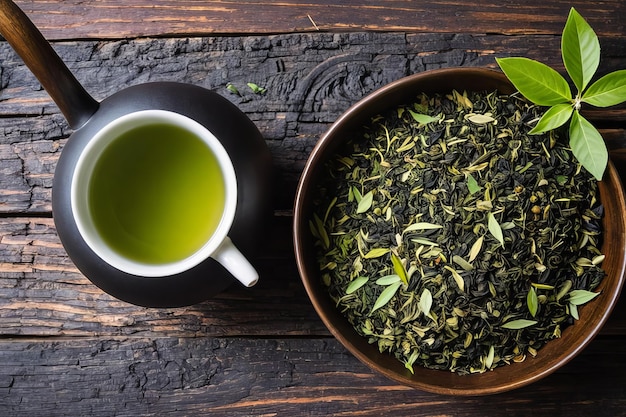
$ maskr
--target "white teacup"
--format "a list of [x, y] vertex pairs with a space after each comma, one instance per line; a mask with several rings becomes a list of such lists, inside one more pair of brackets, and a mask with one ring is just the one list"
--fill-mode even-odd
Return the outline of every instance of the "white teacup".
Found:
[[219, 140], [201, 124], [181, 114], [162, 110], [147, 110], [130, 113], [114, 120], [99, 131], [90, 141], [79, 156], [71, 182], [71, 202], [72, 214], [81, 236], [93, 252], [112, 267], [129, 274], [145, 277], [160, 277], [176, 275], [191, 269], [210, 257], [222, 265], [245, 286], [252, 286], [259, 280], [257, 271], [233, 244], [228, 235], [234, 219], [237, 203], [237, 180], [231, 159]]

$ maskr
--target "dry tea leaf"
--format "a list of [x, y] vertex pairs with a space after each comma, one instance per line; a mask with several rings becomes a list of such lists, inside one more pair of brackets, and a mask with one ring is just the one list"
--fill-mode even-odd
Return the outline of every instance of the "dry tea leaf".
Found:
[[506, 323], [501, 326], [501, 327], [506, 329], [517, 330], [526, 328], [534, 325], [537, 324], [537, 321], [530, 320], [524, 319], [517, 319], [519, 320], [514, 320]]
[[474, 243], [471, 248], [470, 250], [469, 257], [468, 259], [470, 263], [473, 262], [481, 251], [484, 239], [484, 236], [480, 236]]
[[362, 196], [359, 201], [358, 204], [356, 213], [361, 214], [366, 212], [371, 208], [373, 201], [373, 191], [369, 191], [369, 192]]
[[367, 253], [364, 256], [365, 259], [369, 259], [378, 258], [383, 256], [390, 252], [390, 249], [384, 248], [376, 248], [371, 250]]
[[535, 290], [533, 286], [531, 286], [527, 295], [527, 304], [530, 314], [534, 317], [535, 317], [538, 309], [538, 305], [539, 303], [537, 295]]
[[368, 282], [369, 278], [365, 276], [361, 276], [351, 281], [346, 290], [346, 294], [351, 294], [355, 292], [357, 290], [362, 287]]
[[500, 225], [491, 212], [489, 213], [488, 214], [488, 228], [491, 234], [501, 243], [502, 247], [504, 247], [504, 242], [503, 233], [501, 228]]
[[396, 283], [391, 285], [386, 288], [381, 293], [374, 304], [370, 313], [370, 314], [374, 312], [380, 308], [386, 305], [394, 296], [402, 284], [400, 281]]
[[464, 284], [464, 280], [462, 276], [453, 268], [447, 265], [443, 267], [450, 272], [453, 278], [461, 292], [464, 292], [465, 285]]
[[421, 297], [420, 295], [419, 305], [421, 310], [424, 315], [424, 316], [431, 317], [430, 309], [431, 309], [433, 301], [432, 295], [430, 291], [426, 288], [422, 291]]
[[400, 258], [393, 252], [391, 252], [391, 259], [393, 266], [393, 268], [396, 273], [404, 284], [406, 287], [408, 284], [408, 275], [406, 270]]

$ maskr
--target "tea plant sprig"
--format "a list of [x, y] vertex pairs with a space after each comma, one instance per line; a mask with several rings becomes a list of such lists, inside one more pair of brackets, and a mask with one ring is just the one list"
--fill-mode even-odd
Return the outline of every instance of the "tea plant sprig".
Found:
[[601, 180], [608, 163], [608, 152], [602, 137], [593, 125], [580, 114], [580, 109], [583, 103], [598, 107], [609, 107], [626, 101], [626, 70], [615, 71], [606, 75], [589, 85], [598, 68], [600, 60], [600, 44], [597, 36], [591, 27], [576, 10], [572, 7], [563, 31], [561, 43], [562, 58], [566, 71], [576, 87], [576, 94], [573, 95], [567, 80], [556, 71], [543, 63], [531, 59], [518, 57], [504, 58], [496, 58], [498, 64], [517, 90], [530, 101], [540, 106], [550, 106], [529, 134], [540, 134], [557, 128], [569, 121], [569, 134], [570, 146], [575, 157], [596, 179]]

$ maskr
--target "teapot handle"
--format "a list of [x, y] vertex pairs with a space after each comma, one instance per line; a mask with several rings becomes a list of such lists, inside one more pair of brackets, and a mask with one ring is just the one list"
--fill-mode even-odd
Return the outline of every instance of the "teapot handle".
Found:
[[78, 129], [95, 113], [99, 106], [98, 102], [90, 96], [70, 71], [41, 33], [21, 9], [12, 0], [0, 0], [0, 33], [13, 48], [40, 82], [64, 115], [71, 128]]

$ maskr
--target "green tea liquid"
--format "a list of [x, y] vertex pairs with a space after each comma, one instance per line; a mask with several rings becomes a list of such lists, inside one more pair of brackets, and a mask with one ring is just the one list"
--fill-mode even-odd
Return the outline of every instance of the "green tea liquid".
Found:
[[207, 242], [219, 224], [225, 204], [225, 185], [217, 159], [211, 150], [201, 139], [181, 128], [166, 123], [135, 128], [114, 139], [103, 152], [95, 167], [89, 186], [89, 207], [96, 229], [106, 243], [119, 254], [135, 261], [151, 264], [163, 264], [181, 260], [192, 254]]

